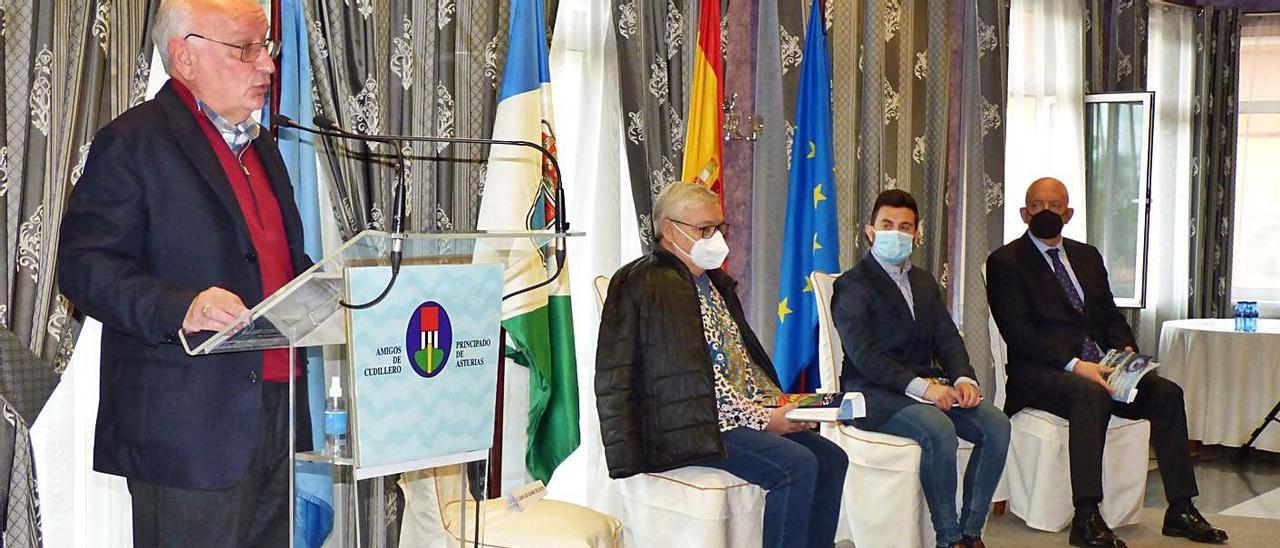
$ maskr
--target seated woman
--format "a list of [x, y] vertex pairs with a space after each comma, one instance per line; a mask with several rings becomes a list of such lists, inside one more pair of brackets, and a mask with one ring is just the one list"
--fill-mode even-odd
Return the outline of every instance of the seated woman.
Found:
[[783, 417], [791, 407], [769, 409], [758, 402], [781, 394], [773, 364], [745, 319], [734, 280], [720, 269], [728, 253], [723, 234], [725, 227], [717, 196], [700, 183], [675, 182], [662, 192], [654, 206], [655, 247], [651, 253], [619, 269], [612, 278], [601, 319], [596, 360], [596, 394], [609, 473], [613, 479], [695, 465], [720, 468], [767, 491], [764, 524], [764, 546], [832, 546], [848, 460], [843, 449], [812, 431], [812, 423], [793, 422]]

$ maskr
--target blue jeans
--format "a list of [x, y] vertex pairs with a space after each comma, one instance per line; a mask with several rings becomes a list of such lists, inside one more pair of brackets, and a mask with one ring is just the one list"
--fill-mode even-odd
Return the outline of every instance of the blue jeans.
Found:
[[[901, 409], [877, 427], [868, 429], [915, 440], [921, 447], [921, 482], [939, 546], [947, 546], [961, 539], [962, 535], [979, 537], [985, 523], [993, 495], [1005, 465], [1010, 433], [1010, 424], [1005, 414], [984, 401], [974, 408], [954, 407], [946, 413], [932, 405], [913, 404]], [[955, 505], [958, 436], [975, 444], [964, 478], [963, 509], [958, 516]]]
[[847, 465], [847, 456], [839, 446], [811, 431], [803, 431], [783, 436], [739, 426], [721, 434], [727, 453], [727, 459], [698, 464], [724, 470], [767, 491], [764, 518], [764, 547], [799, 547], [818, 546], [829, 548], [833, 545]]

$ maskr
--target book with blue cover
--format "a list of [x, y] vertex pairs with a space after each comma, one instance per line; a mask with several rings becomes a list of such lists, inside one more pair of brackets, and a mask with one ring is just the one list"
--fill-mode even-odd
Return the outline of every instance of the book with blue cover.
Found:
[[1136, 397], [1138, 390], [1137, 386], [1142, 377], [1158, 366], [1153, 357], [1122, 350], [1110, 349], [1099, 363], [1113, 369], [1107, 376], [1107, 380], [1112, 389], [1112, 400], [1124, 403], [1132, 403]]

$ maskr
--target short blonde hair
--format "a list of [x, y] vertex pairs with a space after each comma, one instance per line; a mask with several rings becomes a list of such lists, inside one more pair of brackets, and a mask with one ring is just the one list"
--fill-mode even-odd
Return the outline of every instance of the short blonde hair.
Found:
[[684, 181], [676, 181], [669, 184], [659, 195], [653, 206], [653, 239], [655, 243], [661, 240], [661, 225], [664, 220], [670, 219], [682, 213], [690, 206], [699, 206], [713, 204], [719, 205], [719, 197], [705, 185], [699, 183]]

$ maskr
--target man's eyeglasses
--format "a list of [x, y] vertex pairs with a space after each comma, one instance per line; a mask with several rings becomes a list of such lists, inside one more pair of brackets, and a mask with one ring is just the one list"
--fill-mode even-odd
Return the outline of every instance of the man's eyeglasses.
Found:
[[280, 52], [280, 44], [277, 40], [267, 39], [260, 42], [255, 42], [247, 44], [235, 44], [212, 39], [196, 33], [191, 33], [184, 36], [184, 40], [188, 38], [194, 37], [226, 46], [232, 48], [238, 49], [240, 52], [239, 58], [241, 62], [250, 63], [256, 61], [261, 54], [265, 51], [270, 58], [276, 58]]
[[705, 239], [710, 238], [718, 231], [727, 237], [729, 230], [729, 225], [726, 223], [721, 223], [717, 225], [700, 226], [673, 219], [668, 219], [671, 221], [697, 230], [701, 239]]

